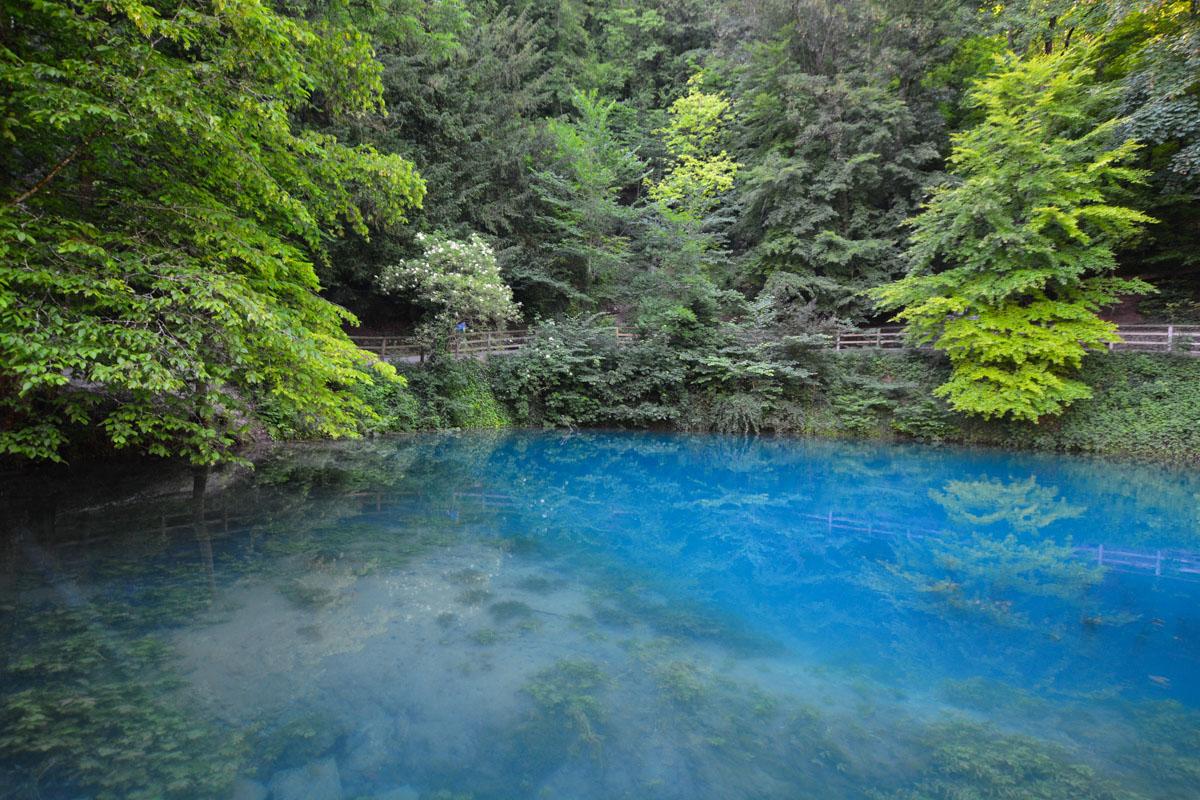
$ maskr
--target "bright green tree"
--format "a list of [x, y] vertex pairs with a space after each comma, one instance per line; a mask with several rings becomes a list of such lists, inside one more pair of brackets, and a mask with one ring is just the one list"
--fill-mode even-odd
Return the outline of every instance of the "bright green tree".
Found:
[[352, 315], [320, 298], [316, 270], [328, 240], [347, 227], [365, 233], [368, 224], [394, 224], [421, 201], [425, 186], [408, 161], [364, 147], [350, 147], [299, 127], [297, 117], [360, 115], [382, 111], [378, 64], [367, 39], [353, 29], [287, 18], [259, 0], [67, 2], [6, 2], [0, 64], [0, 267], [0, 452], [54, 460], [72, 437], [86, 435], [123, 447], [210, 464], [227, 458], [241, 431], [258, 421], [281, 431], [334, 436], [353, 433], [368, 408], [344, 388], [370, 378], [368, 358], [341, 331]]
[[931, 342], [949, 355], [953, 367], [950, 380], [935, 391], [956, 409], [971, 414], [1035, 421], [1091, 394], [1088, 386], [1070, 376], [1088, 350], [1102, 348], [1116, 339], [1115, 325], [1100, 318], [1096, 311], [1126, 294], [1147, 291], [1145, 282], [1115, 277], [1115, 248], [1152, 220], [1112, 199], [1120, 185], [1142, 181], [1142, 172], [1123, 165], [1138, 148], [1134, 141], [1117, 142], [1115, 134], [1122, 120], [1104, 117], [1112, 99], [1096, 85], [1088, 51], [1079, 45], [1068, 52], [1020, 59], [1010, 54], [1001, 58], [994, 73], [976, 85], [970, 101], [983, 115], [980, 123], [954, 137], [950, 168], [958, 180], [939, 189], [913, 223], [909, 275], [872, 293], [883, 309], [901, 309], [897, 315], [917, 342]]
[[704, 73], [697, 73], [688, 80], [689, 92], [670, 105], [668, 125], [658, 130], [672, 159], [660, 181], [649, 183], [649, 197], [668, 207], [685, 219], [697, 219], [714, 207], [722, 194], [731, 189], [740, 166], [722, 146], [730, 114], [730, 102], [722, 93], [704, 91]]

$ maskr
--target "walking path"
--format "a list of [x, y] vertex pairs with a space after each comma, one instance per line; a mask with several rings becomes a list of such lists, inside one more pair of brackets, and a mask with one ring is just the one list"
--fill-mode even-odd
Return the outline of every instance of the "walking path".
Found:
[[[1122, 341], [1109, 345], [1109, 351], [1164, 352], [1200, 356], [1200, 325], [1146, 324], [1119, 325], [1118, 333]], [[510, 330], [495, 330], [459, 333], [451, 337], [449, 351], [454, 358], [470, 358], [481, 359], [518, 352], [537, 335], [533, 329], [521, 328]], [[868, 349], [897, 350], [913, 347], [905, 340], [902, 326], [885, 326], [875, 328], [847, 330], [830, 337], [829, 346], [838, 351]], [[351, 340], [362, 349], [370, 351], [391, 362], [421, 363], [429, 356], [428, 348], [412, 336], [350, 336]], [[620, 342], [636, 339], [633, 332], [614, 326], [613, 335]]]

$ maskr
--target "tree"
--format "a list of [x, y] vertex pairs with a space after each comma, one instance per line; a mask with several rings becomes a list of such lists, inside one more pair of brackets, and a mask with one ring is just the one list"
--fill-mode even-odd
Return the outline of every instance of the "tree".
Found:
[[865, 314], [860, 292], [898, 277], [903, 243], [902, 221], [913, 212], [938, 163], [938, 152], [907, 103], [890, 88], [852, 76], [829, 77], [795, 72], [781, 45], [759, 47], [743, 79], [744, 110], [740, 116], [742, 151], [753, 163], [742, 173], [736, 239], [746, 250], [743, 283], [757, 284], [777, 270], [805, 277], [809, 295], [846, 316]]
[[[9, 142], [0, 160], [0, 452], [56, 460], [70, 437], [88, 429], [114, 445], [209, 464], [228, 458], [240, 432], [257, 420], [277, 430], [333, 436], [353, 434], [367, 407], [343, 388], [370, 379], [371, 358], [353, 346], [341, 329], [353, 316], [319, 297], [316, 271], [328, 240], [348, 227], [365, 234], [368, 224], [395, 224], [422, 201], [425, 186], [409, 161], [299, 128], [295, 116], [306, 111], [332, 118], [381, 112], [379, 69], [366, 38], [355, 30], [288, 18], [256, 0], [211, 5], [183, 0], [68, 3], [7, 3], [0, 63], [0, 136]], [[385, 379], [395, 372], [379, 364], [375, 373]]]
[[424, 256], [383, 267], [379, 280], [383, 292], [406, 295], [429, 312], [419, 328], [420, 334], [435, 350], [443, 349], [456, 325], [460, 323], [475, 325], [495, 325], [518, 317], [518, 307], [513, 303], [511, 291], [502, 279], [491, 247], [476, 233], [464, 242], [456, 241], [441, 235], [418, 234], [417, 241], [424, 249]]
[[976, 85], [970, 100], [983, 114], [981, 123], [954, 137], [950, 166], [958, 182], [938, 189], [913, 223], [909, 276], [872, 292], [882, 308], [900, 310], [895, 318], [906, 323], [911, 337], [946, 351], [953, 365], [950, 380], [935, 391], [958, 410], [977, 415], [1035, 421], [1091, 394], [1087, 386], [1069, 376], [1087, 352], [1116, 340], [1115, 325], [1098, 318], [1096, 311], [1122, 295], [1149, 290], [1145, 282], [1115, 277], [1115, 248], [1151, 221], [1147, 215], [1113, 201], [1120, 185], [1142, 181], [1144, 173], [1123, 165], [1138, 149], [1134, 140], [1113, 141], [1122, 120], [1111, 118], [1097, 124], [1111, 104], [1111, 93], [1096, 85], [1089, 50], [1081, 45], [1070, 51], [1021, 59], [1009, 54], [1001, 58], [997, 71]]
[[382, 151], [402, 154], [415, 163], [428, 188], [420, 213], [407, 228], [371, 230], [369, 240], [353, 234], [333, 245], [328, 280], [333, 297], [363, 311], [365, 318], [394, 320], [401, 314], [395, 299], [378, 295], [379, 268], [414, 253], [413, 237], [418, 230], [439, 230], [454, 236], [467, 236], [472, 231], [501, 237], [528, 230], [532, 198], [528, 165], [539, 144], [539, 120], [549, 102], [545, 76], [545, 55], [535, 46], [540, 24], [525, 15], [481, 3], [452, 0], [389, 0], [392, 4], [422, 6], [416, 26], [396, 24], [408, 17], [384, 5], [361, 22], [370, 33], [383, 70], [381, 78], [388, 115], [343, 119], [320, 125], [322, 130], [349, 141], [368, 143]]
[[533, 172], [533, 185], [540, 207], [535, 219], [537, 226], [526, 232], [524, 238], [530, 240], [511, 272], [526, 294], [542, 300], [542, 305], [561, 308], [564, 303], [587, 307], [624, 293], [621, 276], [629, 272], [629, 233], [638, 210], [622, 201], [621, 192], [625, 187], [638, 184], [645, 167], [630, 147], [621, 141], [613, 118], [619, 110], [616, 101], [602, 99], [596, 92], [578, 92], [575, 98], [576, 120], [552, 119], [546, 124], [550, 142], [544, 157], [549, 163]]
[[662, 136], [671, 160], [659, 182], [648, 182], [650, 198], [671, 209], [683, 219], [698, 220], [715, 206], [720, 196], [731, 188], [741, 165], [733, 160], [721, 145], [726, 132], [730, 106], [729, 100], [721, 93], [704, 91], [704, 73], [697, 73], [688, 80], [688, 93], [671, 104], [668, 124], [654, 132]]

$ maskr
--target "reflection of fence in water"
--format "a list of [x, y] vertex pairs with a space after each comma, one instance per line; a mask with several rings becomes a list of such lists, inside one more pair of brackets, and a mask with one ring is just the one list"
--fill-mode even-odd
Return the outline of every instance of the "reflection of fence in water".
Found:
[[[1200, 553], [1178, 549], [1137, 550], [1099, 545], [1077, 545], [1073, 549], [1077, 556], [1113, 571], [1200, 582]], [[948, 530], [906, 525], [880, 519], [840, 515], [831, 511], [824, 514], [801, 514], [801, 518], [822, 523], [830, 533], [841, 531], [912, 542], [955, 535]], [[480, 510], [513, 510], [522, 504], [510, 494], [486, 491], [480, 486], [448, 493], [443, 504], [448, 511]], [[359, 501], [359, 514], [380, 514], [401, 505], [410, 507], [413, 501], [430, 497], [426, 493], [411, 491], [361, 491], [347, 494]], [[207, 534], [217, 537], [262, 528], [255, 523], [256, 515], [243, 513], [231, 514], [228, 506], [207, 511], [204, 520]], [[156, 535], [164, 537], [173, 532], [194, 530], [196, 521], [190, 513], [160, 514], [158, 525], [137, 531], [122, 530], [121, 536]], [[84, 545], [112, 538], [117, 534], [100, 536], [83, 536], [74, 540], [56, 541], [56, 546]]]
[[[1113, 571], [1200, 582], [1200, 553], [1176, 549], [1135, 550], [1124, 548], [1114, 548], [1101, 545], [1080, 545], [1073, 548], [1076, 556]], [[944, 530], [906, 526], [875, 519], [836, 515], [832, 511], [822, 515], [814, 514], [802, 515], [807, 519], [823, 522], [829, 531], [842, 530], [876, 536], [915, 541], [927, 538], [939, 538], [955, 535]]]

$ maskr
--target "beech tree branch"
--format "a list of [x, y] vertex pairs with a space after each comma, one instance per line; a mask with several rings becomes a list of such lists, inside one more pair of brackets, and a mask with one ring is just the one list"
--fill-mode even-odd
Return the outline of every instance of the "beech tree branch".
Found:
[[58, 173], [72, 162], [94, 139], [99, 134], [98, 130], [90, 134], [64, 158], [54, 165], [52, 169], [28, 190], [8, 202], [12, 205], [18, 205], [40, 191], [54, 179]]

